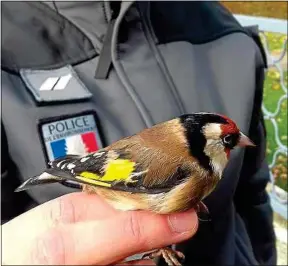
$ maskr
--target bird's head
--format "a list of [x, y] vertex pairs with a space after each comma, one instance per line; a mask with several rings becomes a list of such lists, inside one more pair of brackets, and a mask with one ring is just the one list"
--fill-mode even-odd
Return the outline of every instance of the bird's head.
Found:
[[181, 121], [183, 124], [185, 129], [189, 147], [191, 154], [207, 169], [212, 167], [214, 171], [222, 172], [227, 163], [230, 156], [230, 151], [236, 147], [255, 146], [251, 140], [241, 132], [235, 122], [226, 116], [213, 113], [193, 113], [195, 114], [181, 116]]

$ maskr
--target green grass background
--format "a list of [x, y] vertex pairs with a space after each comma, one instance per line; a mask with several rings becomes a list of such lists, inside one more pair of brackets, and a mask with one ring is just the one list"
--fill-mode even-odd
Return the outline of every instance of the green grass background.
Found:
[[[273, 113], [276, 111], [277, 105], [279, 100], [282, 95], [286, 95], [280, 83], [280, 74], [278, 70], [274, 67], [267, 70], [264, 86], [263, 102], [267, 110]], [[287, 180], [287, 155], [283, 154], [279, 154], [276, 161], [275, 166], [271, 169], [275, 179], [275, 183], [284, 190], [288, 191]], [[275, 117], [279, 130], [279, 134], [278, 134], [282, 144], [286, 146], [288, 145], [287, 134], [287, 98], [282, 103], [279, 113]], [[284, 43], [287, 38], [287, 35], [272, 33], [265, 33], [268, 43], [269, 49], [271, 54], [278, 58], [283, 48]], [[270, 120], [265, 120], [266, 127], [267, 131], [267, 159], [270, 164], [273, 159], [274, 154], [278, 148], [275, 138], [275, 130], [273, 125]], [[283, 70], [284, 78], [284, 83], [287, 88], [287, 50], [286, 55], [280, 64]], [[261, 37], [261, 38], [263, 42], [263, 37]]]

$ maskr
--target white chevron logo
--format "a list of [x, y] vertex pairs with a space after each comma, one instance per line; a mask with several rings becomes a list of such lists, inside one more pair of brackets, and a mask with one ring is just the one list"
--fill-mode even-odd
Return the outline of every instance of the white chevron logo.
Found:
[[67, 75], [59, 77], [50, 77], [46, 79], [39, 89], [41, 91], [46, 91], [61, 90], [65, 89], [67, 86], [67, 85], [72, 77], [72, 75], [71, 74], [67, 74]]

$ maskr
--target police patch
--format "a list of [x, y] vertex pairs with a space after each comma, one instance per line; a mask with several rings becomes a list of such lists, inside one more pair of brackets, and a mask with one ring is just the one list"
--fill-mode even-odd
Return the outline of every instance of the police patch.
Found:
[[47, 160], [51, 161], [69, 154], [84, 155], [88, 153], [94, 152], [98, 150], [103, 147], [102, 142], [100, 136], [96, 118], [95, 113], [91, 111], [83, 113], [42, 120], [40, 121], [39, 126], [39, 131]]

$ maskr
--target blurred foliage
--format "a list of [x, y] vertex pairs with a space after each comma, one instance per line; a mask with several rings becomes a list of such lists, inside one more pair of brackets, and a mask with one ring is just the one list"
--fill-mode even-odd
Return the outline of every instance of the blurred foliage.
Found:
[[[267, 37], [269, 51], [270, 51], [274, 54], [281, 53], [283, 49], [286, 38], [287, 40], [287, 35], [282, 34], [278, 33], [266, 32], [265, 33], [266, 39]], [[260, 37], [263, 43], [264, 39], [264, 38], [262, 34], [261, 33]]]
[[288, 15], [288, 2], [284, 1], [230, 1], [220, 1], [225, 7], [229, 9], [232, 13], [237, 14], [249, 15], [265, 17], [275, 18], [282, 19], [286, 19], [287, 21]]
[[[265, 106], [268, 111], [273, 113], [276, 111], [279, 99], [285, 93], [280, 83], [280, 74], [277, 68], [272, 67], [267, 70], [264, 86], [264, 90], [263, 101]], [[287, 169], [288, 165], [287, 160], [288, 160], [287, 156], [283, 154], [279, 154], [276, 158], [275, 166], [272, 168], [272, 172], [275, 179], [275, 184], [288, 192], [287, 177]], [[277, 123], [278, 128], [278, 132], [279, 138], [282, 144], [288, 146], [287, 111], [288, 102], [287, 99], [281, 102], [280, 108], [280, 112], [276, 115], [275, 119]], [[268, 43], [268, 47], [270, 54], [278, 59], [283, 49], [285, 40], [288, 39], [286, 35], [274, 33], [270, 33], [264, 32]], [[278, 146], [275, 139], [275, 130], [273, 125], [270, 120], [265, 120], [266, 124], [267, 134], [267, 157], [269, 164], [272, 163], [274, 154], [277, 150]], [[287, 63], [287, 51], [285, 56], [280, 63], [284, 76], [284, 83], [287, 87], [288, 80]], [[262, 41], [264, 41], [263, 35], [261, 37]]]

